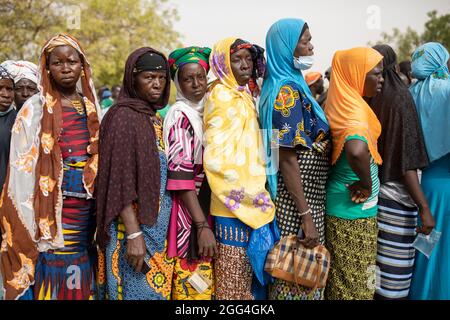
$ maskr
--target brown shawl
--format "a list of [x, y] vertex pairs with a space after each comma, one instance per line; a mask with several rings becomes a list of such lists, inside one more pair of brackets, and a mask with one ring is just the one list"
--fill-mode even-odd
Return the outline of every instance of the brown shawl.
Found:
[[[109, 229], [111, 224], [120, 214], [123, 209], [133, 203], [137, 204], [137, 216], [140, 223], [146, 225], [152, 225], [156, 222], [159, 210], [160, 170], [159, 155], [156, 143], [156, 135], [151, 116], [167, 105], [170, 93], [170, 78], [168, 62], [164, 55], [150, 48], [142, 48], [133, 52], [129, 57], [126, 63], [123, 83], [117, 104], [112, 107], [105, 116], [100, 128], [100, 148], [99, 171], [97, 183], [97, 242], [101, 248], [105, 248], [110, 240]], [[148, 52], [163, 56], [166, 61], [167, 81], [161, 102], [155, 105], [151, 105], [147, 102], [139, 98], [135, 90], [133, 70], [139, 57]]]
[[64, 247], [61, 218], [63, 202], [61, 186], [63, 178], [62, 157], [58, 141], [61, 133], [62, 119], [61, 96], [55, 87], [52, 79], [46, 68], [46, 61], [52, 50], [59, 46], [71, 46], [81, 55], [84, 72], [79, 81], [86, 106], [87, 124], [91, 139], [86, 151], [91, 155], [84, 169], [83, 182], [89, 197], [94, 193], [94, 182], [97, 174], [99, 122], [97, 114], [99, 107], [95, 97], [95, 90], [91, 77], [91, 70], [82, 48], [76, 39], [68, 35], [58, 35], [49, 40], [43, 48], [40, 59], [39, 76], [39, 94], [27, 101], [19, 113], [12, 131], [11, 156], [4, 190], [0, 202], [0, 223], [2, 230], [2, 270], [6, 292], [6, 299], [18, 299], [34, 281], [34, 271], [39, 252], [45, 252], [50, 249], [58, 249]]

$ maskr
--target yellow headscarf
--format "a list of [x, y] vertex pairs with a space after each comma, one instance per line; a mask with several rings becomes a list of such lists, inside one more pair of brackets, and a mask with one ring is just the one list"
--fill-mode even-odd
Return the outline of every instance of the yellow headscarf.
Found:
[[247, 86], [239, 86], [232, 72], [230, 61], [230, 48], [237, 38], [228, 38], [216, 44], [213, 49], [210, 58], [211, 68], [218, 79], [210, 88], [204, 111], [205, 137], [205, 145], [204, 160], [205, 170], [212, 193], [211, 214], [217, 216], [237, 218], [250, 227], [257, 229], [273, 221], [275, 212], [275, 207], [265, 187], [266, 179], [263, 143], [253, 99]]
[[381, 164], [382, 160], [377, 148], [377, 140], [381, 133], [381, 124], [372, 110], [363, 98], [364, 88], [366, 75], [383, 59], [382, 55], [372, 48], [356, 48], [348, 50], [336, 52], [332, 65], [332, 73], [325, 110], [330, 126], [333, 141], [332, 164], [335, 164], [341, 153], [345, 143], [346, 138], [352, 135], [359, 135], [365, 137], [368, 142], [368, 147], [371, 154], [377, 164]]

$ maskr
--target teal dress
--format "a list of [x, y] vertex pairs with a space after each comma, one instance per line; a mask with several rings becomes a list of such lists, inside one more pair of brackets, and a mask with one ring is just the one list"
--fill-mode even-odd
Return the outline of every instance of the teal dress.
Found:
[[450, 300], [450, 153], [442, 158], [431, 163], [431, 165], [423, 171], [422, 180], [422, 189], [429, 203], [430, 208], [436, 223], [435, 229], [443, 234], [433, 251], [429, 259], [417, 250], [415, 267], [410, 294], [410, 299], [417, 300]]

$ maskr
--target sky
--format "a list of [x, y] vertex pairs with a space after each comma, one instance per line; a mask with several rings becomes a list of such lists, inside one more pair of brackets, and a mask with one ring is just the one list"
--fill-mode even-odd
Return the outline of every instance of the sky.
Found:
[[450, 0], [302, 0], [228, 0], [224, 1], [214, 0], [170, 0], [171, 6], [177, 8], [179, 16], [179, 21], [175, 22], [174, 27], [182, 35], [181, 42], [187, 46], [195, 45], [212, 47], [214, 43], [224, 38], [235, 36], [265, 47], [265, 34], [273, 23], [282, 18], [302, 18], [308, 23], [313, 38], [312, 42], [315, 48], [315, 64], [311, 70], [323, 72], [331, 65], [331, 61], [335, 51], [360, 46], [365, 46], [370, 42], [374, 43], [380, 39], [381, 32], [390, 32], [395, 26], [404, 32], [408, 26], [419, 32], [423, 31], [428, 11], [437, 10], [439, 14], [450, 13]]

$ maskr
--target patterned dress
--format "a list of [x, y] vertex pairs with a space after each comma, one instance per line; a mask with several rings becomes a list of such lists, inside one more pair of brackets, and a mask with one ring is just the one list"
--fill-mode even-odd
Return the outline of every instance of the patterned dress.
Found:
[[87, 199], [87, 195], [84, 189], [82, 178], [84, 166], [88, 158], [87, 149], [89, 141], [89, 134], [87, 126], [87, 119], [85, 114], [81, 115], [72, 107], [62, 106], [62, 112], [63, 120], [62, 131], [59, 142], [62, 154], [64, 173], [62, 186], [63, 194], [62, 221], [64, 240], [64, 248], [54, 251], [40, 253], [35, 273], [34, 298], [38, 300], [86, 300], [95, 298], [95, 269], [96, 259], [93, 238], [95, 230], [95, 200]]
[[[173, 279], [172, 299], [177, 300], [211, 300], [214, 292], [213, 279], [213, 272], [212, 261], [198, 260], [192, 260], [188, 259], [190, 249], [192, 245], [190, 240], [192, 232], [197, 232], [192, 230], [192, 220], [189, 212], [177, 195], [173, 192], [172, 197], [173, 203], [168, 237], [169, 257], [174, 257], [175, 261], [175, 267]], [[169, 131], [168, 172], [168, 177], [167, 190], [173, 191], [182, 190], [196, 190], [198, 196], [204, 177], [204, 173], [202, 164], [196, 164], [194, 160], [194, 131], [187, 117], [183, 114]], [[207, 290], [201, 293], [197, 292], [188, 281], [196, 271], [211, 284]]]
[[[325, 210], [326, 182], [330, 164], [328, 143], [329, 145], [328, 126], [315, 115], [311, 107], [311, 103], [295, 83], [289, 83], [281, 88], [273, 112], [273, 129], [278, 130], [278, 136], [280, 147], [295, 148], [302, 180], [304, 194], [312, 213], [313, 220], [319, 235], [321, 244], [325, 243], [325, 230], [324, 226]], [[283, 177], [279, 172], [278, 177], [277, 197], [275, 201], [277, 222], [281, 232], [281, 236], [294, 235], [301, 233], [301, 221], [295, 204], [285, 185]], [[299, 286], [277, 278], [269, 291], [269, 298], [273, 300], [318, 300], [323, 299], [323, 288], [312, 291], [305, 287]]]
[[167, 162], [164, 150], [164, 143], [162, 137], [162, 119], [158, 116], [154, 124], [157, 140], [156, 142], [159, 150], [161, 178], [160, 197], [160, 209], [157, 221], [153, 226], [141, 225], [147, 249], [146, 262], [151, 268], [146, 274], [135, 272], [125, 259], [127, 242], [125, 228], [119, 219], [111, 224], [110, 230], [111, 238], [105, 252], [99, 252], [99, 271], [98, 282], [100, 299], [121, 300], [170, 300], [174, 260], [167, 257], [167, 251], [166, 240], [172, 203], [170, 195], [166, 189], [167, 179]]

